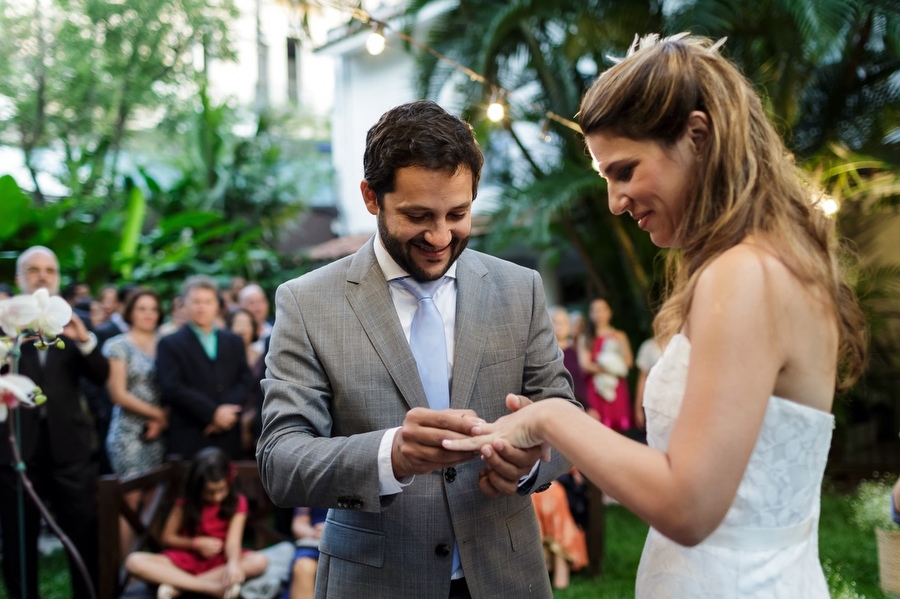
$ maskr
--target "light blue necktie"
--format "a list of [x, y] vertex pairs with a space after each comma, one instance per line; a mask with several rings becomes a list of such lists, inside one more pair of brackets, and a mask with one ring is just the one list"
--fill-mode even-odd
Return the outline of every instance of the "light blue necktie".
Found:
[[398, 284], [414, 295], [419, 302], [411, 324], [410, 347], [417, 363], [418, 370], [430, 407], [435, 410], [449, 409], [449, 381], [447, 352], [443, 320], [432, 296], [444, 282], [445, 277], [429, 282], [418, 282], [410, 277], [395, 280]]
[[[415, 296], [418, 301], [418, 305], [412, 321], [410, 336], [410, 348], [416, 360], [419, 373], [430, 407], [435, 410], [449, 409], [449, 381], [447, 351], [443, 320], [433, 298], [438, 289], [445, 281], [446, 276], [431, 282], [418, 282], [410, 277], [400, 279], [394, 279], [397, 283]], [[453, 545], [453, 557], [451, 573], [457, 572], [461, 567], [461, 562], [456, 541]]]

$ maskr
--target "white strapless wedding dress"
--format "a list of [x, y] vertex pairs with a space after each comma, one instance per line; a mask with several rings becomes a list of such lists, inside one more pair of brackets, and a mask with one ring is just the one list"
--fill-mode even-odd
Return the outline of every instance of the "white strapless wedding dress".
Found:
[[[722, 524], [706, 540], [692, 548], [681, 546], [651, 528], [643, 552], [636, 580], [636, 598], [641, 599], [821, 599], [830, 597], [818, 555], [818, 527], [821, 485], [834, 423], [832, 415], [772, 395], [769, 402], [759, 436], [736, 495]], [[685, 392], [691, 342], [682, 334], [672, 338], [663, 355], [650, 372], [644, 396], [649, 446], [665, 451]]]

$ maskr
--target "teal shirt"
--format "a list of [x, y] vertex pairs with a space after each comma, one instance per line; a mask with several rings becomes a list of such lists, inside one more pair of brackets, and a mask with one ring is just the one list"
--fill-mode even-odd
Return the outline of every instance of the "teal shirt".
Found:
[[208, 333], [203, 332], [201, 329], [192, 323], [188, 323], [188, 325], [197, 336], [206, 354], [211, 360], [215, 360], [217, 356], [217, 327], [215, 327]]

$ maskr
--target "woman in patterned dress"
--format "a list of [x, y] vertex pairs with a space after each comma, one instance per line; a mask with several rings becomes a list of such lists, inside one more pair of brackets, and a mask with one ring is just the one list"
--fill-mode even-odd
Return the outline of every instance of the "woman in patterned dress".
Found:
[[[125, 307], [124, 319], [131, 326], [128, 332], [111, 338], [104, 344], [103, 353], [109, 360], [110, 372], [107, 384], [114, 405], [106, 445], [113, 471], [122, 478], [139, 475], [160, 465], [165, 455], [164, 431], [167, 427], [167, 414], [161, 405], [160, 395], [156, 380], [155, 361], [157, 341], [157, 330], [162, 318], [161, 303], [158, 295], [150, 289], [138, 289]], [[129, 526], [124, 524], [120, 526], [122, 534], [123, 551], [127, 553], [133, 535]], [[126, 495], [126, 501], [133, 510], [142, 499], [141, 492], [137, 491]]]

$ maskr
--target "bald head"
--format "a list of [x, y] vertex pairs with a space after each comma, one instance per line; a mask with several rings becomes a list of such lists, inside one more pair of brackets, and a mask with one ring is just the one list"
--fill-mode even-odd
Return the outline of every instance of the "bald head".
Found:
[[238, 293], [238, 302], [239, 306], [251, 313], [259, 326], [265, 322], [268, 316], [269, 308], [268, 300], [262, 288], [256, 284], [248, 284]]

